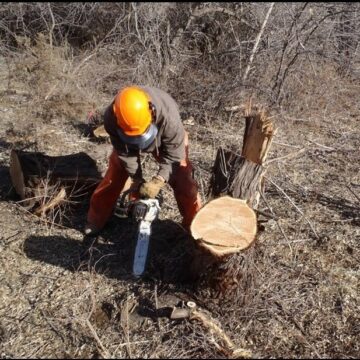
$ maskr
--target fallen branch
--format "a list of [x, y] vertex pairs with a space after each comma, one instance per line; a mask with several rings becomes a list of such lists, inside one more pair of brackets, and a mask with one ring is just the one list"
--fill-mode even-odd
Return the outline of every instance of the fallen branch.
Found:
[[225, 111], [227, 112], [242, 111], [245, 109], [245, 105], [241, 104], [243, 105], [237, 105], [230, 107], [225, 107]]
[[134, 300], [130, 298], [130, 308], [129, 305], [129, 297], [127, 297], [125, 304], [122, 308], [121, 311], [121, 319], [120, 319], [122, 330], [123, 328], [124, 333], [127, 343], [126, 348], [129, 358], [133, 358], [132, 353], [130, 344], [131, 344], [130, 340], [129, 327], [129, 315], [134, 309], [135, 305]]
[[353, 191], [349, 185], [346, 185], [346, 187], [356, 198], [360, 203], [360, 197]]
[[275, 220], [278, 227], [280, 231], [284, 237], [289, 246], [291, 252], [292, 254], [292, 248], [290, 244], [290, 242], [286, 234], [282, 228], [277, 218], [276, 219], [276, 215], [268, 202], [265, 197], [263, 193], [260, 190], [260, 194], [265, 203], [273, 216], [274, 216], [274, 220]]
[[269, 214], [265, 212], [261, 211], [257, 209], [254, 210], [256, 214], [260, 215], [264, 215], [263, 216], [274, 220], [278, 220], [278, 218], [272, 211], [272, 214]]
[[272, 11], [273, 7], [275, 3], [273, 2], [274, 3], [270, 3], [270, 5], [266, 15], [259, 32], [256, 38], [255, 43], [250, 56], [248, 64], [243, 76], [242, 80], [244, 83], [246, 79], [251, 68], [252, 63], [260, 41], [262, 35], [270, 15]]
[[101, 355], [106, 359], [112, 358], [108, 350], [105, 348], [97, 334], [94, 328], [88, 319], [86, 319], [85, 322], [87, 326], [90, 330], [94, 338], [100, 347], [102, 351], [102, 353]]
[[284, 156], [279, 157], [271, 159], [267, 161], [266, 160], [266, 165], [268, 165], [273, 162], [276, 161], [282, 160], [287, 158], [291, 158], [296, 156], [302, 153], [307, 149], [303, 148], [298, 151], [293, 153], [290, 153]]
[[54, 197], [48, 202], [38, 207], [34, 212], [34, 213], [39, 216], [43, 216], [47, 213], [46, 212], [58, 206], [65, 201], [66, 197], [66, 191], [64, 187], [63, 186], [55, 197]]
[[101, 179], [101, 174], [97, 167], [96, 161], [84, 152], [61, 156], [49, 156], [39, 152], [28, 152], [21, 150], [12, 149], [10, 155], [10, 168], [9, 170], [12, 183], [17, 193], [21, 199], [19, 203], [36, 215], [42, 218], [50, 217], [53, 221], [56, 217], [60, 222], [65, 210], [67, 210], [67, 206], [72, 206], [79, 203], [81, 199], [90, 194]]
[[32, 217], [34, 217], [41, 222], [42, 222], [49, 225], [58, 227], [62, 229], [72, 229], [71, 227], [65, 226], [57, 223], [53, 221], [48, 220], [44, 218], [39, 217], [19, 204], [17, 203], [13, 204], [20, 210], [24, 212]]
[[318, 146], [319, 147], [324, 148], [326, 150], [332, 151], [336, 151], [336, 149], [334, 149], [334, 148], [323, 145], [311, 140], [307, 139], [307, 141], [313, 144]]
[[222, 346], [215, 342], [216, 347], [230, 358], [252, 358], [252, 352], [248, 350], [241, 348], [236, 348], [235, 344], [231, 340], [223, 330], [208, 316], [207, 316], [202, 312], [198, 310], [196, 305], [193, 301], [188, 301], [185, 308], [180, 308], [174, 307], [170, 315], [170, 319], [175, 320], [183, 319], [196, 320], [200, 321], [204, 327], [210, 331], [211, 333], [215, 333], [222, 341]]
[[211, 319], [204, 314], [194, 309], [190, 316], [190, 320], [197, 320], [201, 322], [203, 326], [207, 328], [211, 332], [215, 333], [222, 341], [224, 345], [222, 349], [226, 354], [232, 358], [251, 358], [252, 356], [251, 351], [244, 349], [240, 348], [236, 348], [235, 344], [231, 340], [221, 328]]

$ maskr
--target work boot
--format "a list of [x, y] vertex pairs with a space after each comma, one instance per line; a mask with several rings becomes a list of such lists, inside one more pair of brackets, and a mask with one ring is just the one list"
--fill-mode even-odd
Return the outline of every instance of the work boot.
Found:
[[94, 225], [90, 223], [85, 224], [84, 233], [87, 236], [93, 236], [97, 235], [100, 231], [101, 229], [98, 228]]

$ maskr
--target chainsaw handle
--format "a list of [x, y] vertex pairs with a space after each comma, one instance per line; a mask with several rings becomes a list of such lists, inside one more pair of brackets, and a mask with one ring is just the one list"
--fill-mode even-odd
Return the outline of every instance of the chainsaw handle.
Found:
[[[126, 200], [126, 197], [132, 193], [134, 191], [130, 189], [127, 190], [125, 190], [120, 196], [117, 203], [118, 203], [118, 207], [122, 208], [123, 209], [127, 209], [126, 212], [131, 209], [131, 205], [133, 205], [138, 201], [136, 200], [129, 200], [131, 199]], [[160, 191], [156, 197], [154, 198], [158, 200], [158, 203], [160, 207], [162, 206], [164, 199], [164, 197], [162, 191], [161, 189]]]
[[126, 199], [126, 195], [127, 196], [133, 191], [130, 189], [126, 190], [121, 194], [119, 201], [119, 204], [120, 206], [125, 208], [126, 207], [126, 203], [130, 201], [128, 200], [129, 201], [124, 200]]

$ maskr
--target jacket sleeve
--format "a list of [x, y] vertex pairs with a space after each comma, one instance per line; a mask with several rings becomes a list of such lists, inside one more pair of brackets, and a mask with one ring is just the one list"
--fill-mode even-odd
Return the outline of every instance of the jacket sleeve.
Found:
[[131, 178], [136, 179], [142, 179], [142, 170], [141, 168], [139, 152], [132, 150], [128, 149], [126, 145], [121, 142], [117, 134], [116, 129], [116, 119], [112, 109], [112, 103], [104, 112], [104, 127], [107, 132], [110, 136], [111, 142], [114, 148], [117, 152], [119, 158]]
[[162, 138], [162, 143], [160, 151], [160, 164], [158, 174], [166, 180], [164, 181], [168, 181], [170, 177], [179, 165], [181, 160], [185, 159], [185, 143], [184, 145], [185, 132], [184, 128], [180, 119], [181, 118], [176, 116], [170, 120], [166, 122]]

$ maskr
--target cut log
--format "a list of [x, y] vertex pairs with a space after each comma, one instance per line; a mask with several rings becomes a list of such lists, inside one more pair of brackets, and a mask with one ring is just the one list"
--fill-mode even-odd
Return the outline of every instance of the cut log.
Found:
[[191, 225], [191, 233], [195, 240], [201, 241], [203, 246], [216, 256], [227, 255], [245, 249], [254, 241], [256, 233], [256, 216], [253, 210], [248, 206], [244, 200], [237, 199], [227, 196], [225, 196], [211, 201], [197, 213]]
[[20, 168], [25, 180], [26, 179], [31, 178], [42, 178], [47, 177], [50, 179], [58, 179], [63, 182], [73, 182], [90, 183], [97, 182], [101, 177], [101, 175], [97, 168], [96, 163], [90, 156], [83, 152], [62, 156], [50, 156], [37, 152], [27, 152], [13, 149], [11, 152], [11, 161], [10, 167], [11, 169], [14, 165], [16, 169], [14, 173], [18, 172]]
[[35, 213], [41, 215], [64, 202], [64, 200], [74, 194], [78, 197], [82, 195], [87, 195], [92, 191], [102, 178], [95, 161], [84, 152], [62, 156], [50, 156], [37, 152], [28, 152], [12, 149], [10, 156], [10, 168], [9, 170], [12, 182], [16, 192], [22, 200], [22, 204], [31, 210], [36, 205]]
[[14, 187], [16, 192], [20, 197], [23, 201], [25, 198], [25, 186], [24, 175], [21, 166], [19, 158], [16, 151], [12, 150], [10, 154], [10, 176]]

